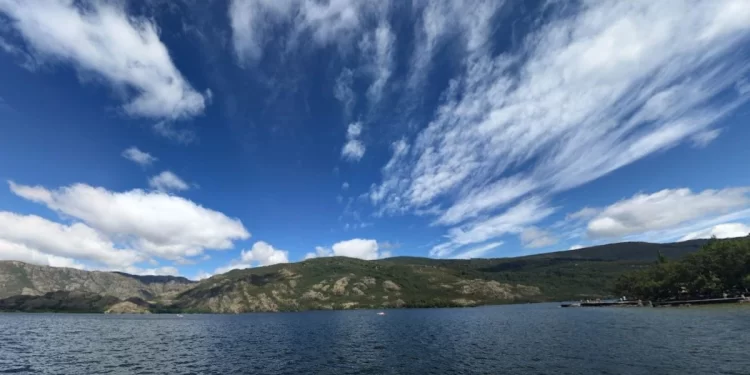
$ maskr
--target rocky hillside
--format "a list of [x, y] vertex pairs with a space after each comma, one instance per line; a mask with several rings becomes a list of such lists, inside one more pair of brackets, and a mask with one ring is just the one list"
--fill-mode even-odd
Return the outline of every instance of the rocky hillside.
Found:
[[49, 292], [62, 291], [73, 291], [112, 296], [121, 299], [136, 297], [148, 300], [159, 298], [170, 298], [192, 286], [194, 282], [181, 277], [161, 276], [152, 277], [146, 276], [137, 276], [121, 273], [111, 272], [85, 271], [69, 268], [60, 268], [34, 265], [16, 261], [0, 261], [0, 298], [18, 295], [42, 295]]
[[[231, 313], [262, 311], [298, 311], [302, 310], [407, 307], [467, 306], [534, 301], [554, 301], [609, 297], [613, 294], [614, 281], [625, 272], [653, 265], [659, 253], [671, 259], [679, 259], [703, 246], [707, 240], [694, 240], [672, 244], [628, 243], [612, 244], [576, 250], [513, 258], [447, 260], [412, 257], [401, 257], [372, 261], [338, 257], [313, 259], [302, 262], [231, 271], [196, 283], [183, 278], [164, 276], [138, 276], [109, 272], [89, 272], [72, 269], [35, 266], [19, 262], [0, 262], [0, 298], [25, 294], [27, 298], [0, 301], [0, 310], [35, 311], [33, 306], [40, 306], [39, 311], [58, 307], [62, 309], [89, 307], [92, 312], [132, 313], [137, 312], [208, 312]], [[72, 294], [44, 294], [57, 291], [76, 292]]]
[[485, 304], [509, 303], [536, 299], [540, 293], [540, 289], [536, 287], [506, 284], [495, 281], [467, 278], [449, 269], [431, 266], [398, 264], [385, 261], [376, 262], [340, 257], [310, 259], [304, 262], [233, 271], [207, 279], [179, 295], [167, 309], [175, 311], [234, 313], [262, 311], [295, 311], [315, 309], [340, 309], [406, 307], [470, 306]]

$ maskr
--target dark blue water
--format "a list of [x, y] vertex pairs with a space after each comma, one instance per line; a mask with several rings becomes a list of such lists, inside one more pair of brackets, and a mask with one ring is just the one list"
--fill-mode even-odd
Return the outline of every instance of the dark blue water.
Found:
[[127, 316], [50, 314], [0, 314], [0, 373], [71, 374], [494, 374], [750, 374], [750, 307], [664, 309], [638, 308], [562, 309], [553, 304], [542, 304], [455, 309], [388, 310], [386, 316], [379, 316], [373, 311], [349, 311], [232, 315], [186, 315], [183, 319], [173, 315]]

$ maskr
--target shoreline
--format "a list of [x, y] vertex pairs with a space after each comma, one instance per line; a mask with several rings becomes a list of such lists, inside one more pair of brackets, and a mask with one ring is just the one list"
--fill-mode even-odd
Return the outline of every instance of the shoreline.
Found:
[[650, 301], [621, 301], [599, 302], [583, 302], [563, 303], [559, 306], [564, 308], [575, 307], [683, 307], [702, 306], [715, 305], [738, 304], [750, 304], [750, 297], [736, 297], [689, 300]]

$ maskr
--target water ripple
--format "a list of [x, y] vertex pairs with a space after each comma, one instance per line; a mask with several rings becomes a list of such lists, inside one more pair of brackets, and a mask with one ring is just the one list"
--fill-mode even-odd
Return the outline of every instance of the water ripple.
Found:
[[588, 373], [609, 374], [682, 374], [686, 373], [745, 374], [750, 363], [745, 351], [750, 345], [750, 336], [739, 333], [750, 329], [750, 308], [644, 309], [560, 309], [550, 304], [459, 309], [391, 310], [386, 316], [377, 316], [374, 311], [350, 311], [233, 315], [189, 315], [182, 319], [172, 315], [130, 316], [49, 314], [0, 314], [0, 374], [71, 374], [94, 373], [129, 374], [299, 374], [304, 373], [327, 374], [572, 374]]

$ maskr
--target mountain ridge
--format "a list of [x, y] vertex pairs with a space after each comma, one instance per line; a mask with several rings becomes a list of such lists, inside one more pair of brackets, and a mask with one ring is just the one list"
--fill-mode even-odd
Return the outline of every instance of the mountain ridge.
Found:
[[[624, 272], [653, 264], [659, 254], [675, 260], [697, 250], [709, 240], [693, 240], [674, 243], [623, 242], [586, 248], [508, 258], [490, 258], [461, 260], [414, 257], [395, 257], [371, 261], [342, 257], [327, 257], [261, 267], [234, 270], [196, 282], [173, 276], [142, 276], [113, 272], [91, 271], [30, 265], [20, 262], [0, 262], [0, 298], [28, 294], [23, 306], [34, 305], [34, 297], [47, 302], [43, 294], [53, 292], [79, 292], [77, 299], [92, 299], [94, 295], [113, 296], [119, 303], [133, 297], [149, 302], [150, 310], [157, 312], [210, 312], [233, 313], [260, 311], [294, 311], [320, 309], [461, 306], [590, 298], [603, 298], [611, 295], [614, 281]], [[6, 304], [4, 310], [13, 310], [13, 304]], [[90, 306], [101, 306], [100, 302], [93, 301]]]
[[172, 295], [179, 293], [195, 282], [182, 277], [162, 276], [155, 277], [130, 275], [125, 273], [101, 271], [86, 271], [73, 268], [42, 266], [16, 261], [0, 261], [0, 298], [18, 295], [42, 295], [49, 292], [66, 291], [76, 291], [103, 294], [122, 299], [133, 297], [145, 299], [152, 299], [157, 296]]

